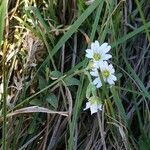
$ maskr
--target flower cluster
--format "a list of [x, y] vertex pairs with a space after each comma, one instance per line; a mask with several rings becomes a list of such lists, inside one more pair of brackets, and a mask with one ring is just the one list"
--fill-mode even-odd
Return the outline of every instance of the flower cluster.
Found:
[[[99, 88], [104, 84], [102, 84], [103, 82], [110, 85], [110, 86], [114, 85], [116, 80], [117, 80], [116, 76], [114, 75], [115, 71], [113, 65], [108, 62], [111, 57], [112, 59], [112, 54], [111, 56], [108, 52], [110, 51], [111, 47], [108, 43], [103, 43], [101, 46], [100, 43], [97, 41], [96, 41], [92, 43], [90, 49], [86, 49], [86, 57], [90, 59], [89, 62], [88, 69], [90, 69], [90, 74], [94, 79], [92, 83], [97, 87], [95, 88]], [[94, 103], [95, 105], [92, 105], [94, 104], [90, 102], [90, 99], [89, 101], [86, 105], [86, 108], [84, 109], [90, 108], [91, 110], [91, 114], [97, 112], [99, 107], [99, 111], [100, 109], [101, 111], [102, 105], [97, 102], [98, 103]], [[96, 104], [98, 106], [95, 106]]]

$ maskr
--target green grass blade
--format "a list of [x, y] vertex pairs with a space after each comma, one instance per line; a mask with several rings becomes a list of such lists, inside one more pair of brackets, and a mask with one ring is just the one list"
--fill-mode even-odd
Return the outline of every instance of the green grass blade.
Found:
[[113, 86], [111, 89], [111, 91], [112, 95], [117, 107], [122, 118], [126, 126], [128, 126], [127, 124], [128, 120], [127, 122], [127, 117], [125, 111], [125, 110], [121, 101], [119, 97], [117, 92]]
[[94, 22], [92, 26], [92, 30], [90, 38], [91, 41], [93, 41], [95, 36], [98, 24], [101, 13], [103, 7], [104, 1], [102, 1], [100, 6], [99, 4], [99, 8], [98, 6], [96, 16]]
[[95, 0], [95, 2], [87, 8], [83, 14], [75, 21], [73, 25], [72, 24], [70, 28], [59, 41], [53, 49], [52, 51], [52, 55], [54, 55], [56, 52], [57, 54], [57, 52], [67, 40], [71, 37], [73, 33], [75, 33], [80, 26], [87, 18], [96, 8], [102, 1], [103, 0]]
[[137, 75], [136, 73], [131, 66], [125, 57], [123, 55], [124, 62], [125, 60], [126, 65], [130, 72], [132, 77], [133, 77], [135, 81], [139, 86], [147, 98], [150, 100], [150, 95], [146, 88], [140, 79]]
[[7, 1], [3, 0], [1, 3], [0, 8], [0, 21], [1, 19], [0, 28], [0, 48], [1, 50], [1, 46], [3, 38], [4, 26], [5, 22], [6, 8]]
[[[7, 42], [5, 42], [3, 46], [3, 59], [2, 68], [3, 80], [2, 78], [3, 82], [3, 97], [2, 95], [3, 102], [3, 109], [2, 109], [3, 111], [2, 112], [4, 120], [3, 121], [3, 127], [2, 142], [2, 150], [6, 150], [7, 148], [6, 149], [7, 144], [6, 139], [7, 141], [6, 137], [7, 139], [7, 117], [6, 119], [7, 111], [7, 104], [6, 106], [7, 100], [7, 81], [8, 83], [7, 79], [6, 64], [6, 52]], [[1, 3], [0, 10], [0, 18], [1, 22], [0, 27], [0, 50], [1, 48], [2, 41], [3, 39], [3, 35], [5, 22], [7, 10], [7, 6], [8, 2], [7, 0], [3, 0]]]
[[135, 0], [135, 1], [137, 5], [137, 7], [138, 9], [143, 23], [146, 34], [149, 41], [150, 43], [150, 35], [148, 29], [148, 25], [147, 27], [146, 21], [144, 15], [144, 14], [140, 5], [140, 4], [139, 0]]
[[[136, 35], [144, 31], [145, 29], [144, 25], [131, 32], [121, 38], [119, 38], [116, 42], [112, 44], [112, 48], [114, 48], [121, 44], [130, 39]], [[150, 26], [150, 21], [147, 23], [146, 24], [147, 28], [149, 28]]]
[[87, 90], [85, 89], [87, 86], [86, 87], [82, 84], [84, 84], [84, 74], [82, 77], [81, 75], [80, 82], [81, 83], [78, 89], [76, 98], [75, 103], [74, 109], [73, 112], [73, 118], [69, 125], [70, 132], [68, 133], [70, 133], [69, 137], [70, 135], [68, 142], [68, 150], [72, 150], [73, 149], [74, 141], [74, 134], [76, 126], [77, 118], [78, 118], [78, 114], [82, 104], [83, 98], [83, 93]]
[[[72, 24], [70, 28], [62, 37], [58, 42], [54, 48], [53, 47], [52, 53], [51, 51], [52, 56], [56, 54], [57, 52], [64, 44], [77, 30], [81, 25], [87, 18], [96, 8], [102, 1], [103, 0], [96, 0], [92, 5], [88, 7], [82, 15]], [[48, 56], [42, 64], [40, 68], [38, 69], [42, 68], [42, 66], [48, 62], [50, 58]]]

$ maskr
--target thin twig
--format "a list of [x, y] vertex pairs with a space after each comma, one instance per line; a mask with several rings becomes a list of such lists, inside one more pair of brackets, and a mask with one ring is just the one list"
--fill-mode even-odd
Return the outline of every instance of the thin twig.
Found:
[[103, 150], [107, 150], [106, 147], [106, 145], [105, 140], [103, 127], [101, 117], [99, 113], [100, 112], [97, 112], [98, 122], [101, 136], [101, 138], [103, 146]]

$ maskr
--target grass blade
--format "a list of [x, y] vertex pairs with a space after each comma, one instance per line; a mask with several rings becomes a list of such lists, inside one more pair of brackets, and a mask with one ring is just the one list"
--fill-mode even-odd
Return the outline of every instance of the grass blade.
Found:
[[[7, 136], [6, 138], [7, 132], [7, 123], [6, 125], [7, 120], [6, 118], [7, 112], [7, 108], [6, 104], [7, 98], [7, 81], [8, 83], [7, 79], [6, 64], [5, 65], [6, 59], [6, 52], [7, 46], [7, 42], [8, 41], [4, 42], [3, 49], [3, 62], [2, 66], [3, 70], [2, 68], [3, 72], [2, 70], [3, 74], [2, 72], [3, 76], [3, 98], [2, 96], [3, 102], [3, 110], [2, 108], [3, 112], [2, 110], [4, 120], [3, 123], [3, 128], [2, 143], [2, 149], [4, 150], [8, 149], [6, 147], [7, 145], [6, 140]], [[0, 27], [0, 48], [1, 50], [1, 46], [3, 38], [4, 26], [6, 17], [7, 5], [8, 2], [4, 0], [1, 2], [0, 11], [0, 18], [1, 22]]]

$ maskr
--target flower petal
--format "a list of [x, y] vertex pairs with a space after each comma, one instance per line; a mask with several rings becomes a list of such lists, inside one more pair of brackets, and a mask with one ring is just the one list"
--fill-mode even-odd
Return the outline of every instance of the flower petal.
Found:
[[93, 84], [96, 85], [100, 82], [99, 78], [98, 77], [93, 80]]
[[86, 104], [86, 108], [82, 109], [85, 110], [86, 110], [90, 108], [91, 104], [92, 103], [88, 102]]
[[117, 79], [115, 75], [111, 75], [111, 79], [114, 81], [118, 80]]
[[108, 59], [112, 58], [112, 55], [108, 54], [104, 54], [106, 55], [103, 55], [103, 59], [105, 60], [109, 60]]
[[110, 85], [114, 85], [115, 84], [113, 80], [110, 78], [108, 78], [107, 81]]
[[97, 108], [101, 111], [102, 109], [102, 104], [98, 104]]
[[106, 70], [108, 68], [108, 64], [107, 61], [103, 61], [103, 64], [101, 65], [100, 66], [101, 71]]
[[98, 47], [100, 47], [100, 45], [98, 41], [96, 39], [95, 44], [95, 46]]
[[97, 51], [98, 50], [100, 46], [98, 41], [93, 42], [95, 43], [91, 43], [91, 48], [92, 50]]
[[98, 71], [96, 70], [92, 70], [90, 73], [92, 76], [97, 77], [99, 76]]
[[108, 53], [104, 50], [107, 50], [108, 44], [109, 43], [104, 43], [99, 47], [99, 51], [100, 51], [104, 54]]
[[104, 43], [100, 46], [102, 49], [106, 49], [108, 45], [108, 43], [104, 42], [106, 43]]
[[93, 58], [93, 55], [92, 55], [88, 53], [86, 55], [87, 58]]
[[105, 55], [108, 51], [109, 52], [111, 48], [111, 47], [112, 46], [108, 45], [108, 43], [103, 43], [99, 48], [99, 52], [102, 52], [100, 53]]
[[85, 53], [89, 53], [93, 52], [93, 50], [89, 49], [84, 50], [87, 52]]
[[115, 71], [113, 66], [112, 65], [111, 63], [109, 66], [109, 71], [113, 74]]
[[103, 67], [103, 60], [95, 62], [94, 61], [94, 66], [96, 69], [100, 69], [101, 67], [102, 65]]
[[100, 88], [102, 85], [101, 81], [95, 86], [98, 88]]
[[89, 49], [87, 49], [86, 52], [86, 57], [89, 58], [93, 58], [93, 50]]
[[111, 48], [111, 46], [109, 44], [105, 49], [105, 53], [109, 52]]
[[92, 104], [90, 108], [91, 112], [91, 116], [94, 112], [95, 113], [98, 111], [97, 106], [97, 104], [93, 104], [93, 106]]

